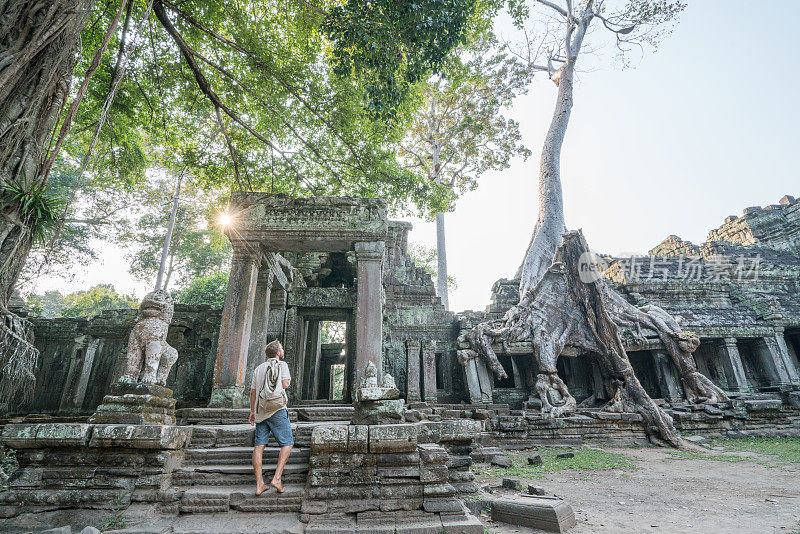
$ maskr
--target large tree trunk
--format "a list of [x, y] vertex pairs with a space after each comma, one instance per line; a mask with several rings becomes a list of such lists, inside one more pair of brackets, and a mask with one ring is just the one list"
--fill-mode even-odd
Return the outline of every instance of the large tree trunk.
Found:
[[448, 281], [447, 258], [446, 253], [445, 232], [444, 213], [436, 213], [436, 220], [437, 248], [437, 292], [446, 310], [449, 310]]
[[573, 104], [573, 89], [575, 56], [564, 64], [558, 79], [558, 91], [554, 113], [542, 149], [539, 172], [539, 195], [538, 216], [530, 242], [517, 275], [520, 281], [520, 296], [536, 284], [551, 264], [556, 248], [561, 241], [561, 237], [566, 231], [564, 216], [562, 189], [560, 177], [560, 155]]
[[76, 62], [80, 34], [89, 12], [91, 0], [0, 0], [0, 190], [3, 194], [0, 200], [0, 306], [6, 307], [14, 285], [23, 267], [31, 246], [31, 226], [37, 224], [30, 214], [20, 213], [19, 205], [9, 200], [7, 187], [11, 184], [19, 185], [28, 190], [35, 184], [45, 182], [47, 177], [41, 175], [53, 129], [56, 125], [68, 95], [70, 82]]

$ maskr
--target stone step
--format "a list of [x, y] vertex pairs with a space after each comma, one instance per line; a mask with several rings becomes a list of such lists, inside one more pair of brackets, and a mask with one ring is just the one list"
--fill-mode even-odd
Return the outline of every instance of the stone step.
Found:
[[194, 486], [186, 490], [181, 497], [179, 506], [181, 514], [196, 513], [214, 513], [227, 512], [234, 510], [245, 512], [278, 513], [293, 512], [299, 512], [305, 493], [305, 486], [298, 484], [285, 484], [286, 493], [278, 494], [275, 489], [271, 488], [259, 496], [254, 495], [254, 484], [248, 487], [230, 485], [208, 486], [210, 485]]
[[298, 421], [348, 421], [352, 418], [354, 411], [353, 406], [310, 406], [306, 407], [299, 407], [296, 409]]
[[[195, 486], [199, 485], [210, 486], [218, 486], [254, 484], [254, 477], [252, 465], [246, 464], [239, 464], [235, 465], [225, 464], [214, 464], [210, 465], [199, 465], [187, 466], [180, 468], [173, 473], [173, 486]], [[304, 484], [307, 478], [308, 470], [308, 463], [287, 463], [284, 470], [283, 479], [285, 483], [297, 483]], [[271, 477], [276, 468], [276, 464], [271, 463], [261, 466], [267, 480]]]
[[[192, 437], [189, 445], [189, 449], [220, 447], [253, 447], [254, 427], [246, 423], [244, 424], [212, 425], [193, 425]], [[292, 423], [292, 430], [296, 447], [309, 447], [314, 423]]]
[[[248, 464], [251, 462], [253, 447], [214, 447], [208, 448], [187, 449], [184, 459], [184, 465], [191, 466], [210, 464], [214, 465], [233, 464]], [[294, 447], [291, 452], [288, 461], [289, 464], [308, 463], [311, 451], [307, 448]], [[280, 449], [279, 447], [265, 447], [262, 459], [265, 462], [276, 462]]]

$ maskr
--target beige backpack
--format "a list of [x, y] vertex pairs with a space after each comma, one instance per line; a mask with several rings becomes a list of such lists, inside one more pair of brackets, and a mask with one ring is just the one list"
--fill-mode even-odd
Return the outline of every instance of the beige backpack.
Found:
[[267, 361], [267, 367], [263, 384], [259, 393], [257, 403], [257, 410], [258, 414], [268, 418], [281, 409], [287, 406], [288, 400], [280, 379], [280, 360], [277, 358], [272, 358]]

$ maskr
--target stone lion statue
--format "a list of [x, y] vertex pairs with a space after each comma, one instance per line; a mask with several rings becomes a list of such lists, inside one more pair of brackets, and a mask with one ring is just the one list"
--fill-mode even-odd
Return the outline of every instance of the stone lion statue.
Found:
[[178, 356], [177, 350], [166, 343], [168, 329], [174, 313], [174, 303], [168, 291], [160, 289], [151, 292], [146, 295], [139, 306], [139, 314], [136, 322], [130, 334], [127, 353], [126, 369], [119, 381], [149, 384], [165, 385], [167, 377]]

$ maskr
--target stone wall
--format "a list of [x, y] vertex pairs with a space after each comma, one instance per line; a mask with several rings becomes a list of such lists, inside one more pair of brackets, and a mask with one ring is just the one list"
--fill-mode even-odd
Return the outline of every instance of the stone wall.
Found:
[[[36, 345], [41, 352], [36, 374], [37, 378], [34, 399], [24, 412], [89, 414], [93, 412], [108, 392], [112, 382], [121, 375], [127, 348], [128, 336], [138, 313], [132, 309], [119, 310], [108, 310], [88, 318], [63, 318], [53, 319], [31, 318], [36, 336]], [[211, 375], [215, 359], [220, 317], [220, 311], [206, 306], [190, 306], [177, 304], [167, 340], [180, 354], [168, 378], [167, 386], [174, 390], [179, 407], [207, 405], [211, 387]]]
[[302, 519], [308, 521], [311, 530], [326, 522], [335, 521], [356, 524], [356, 520], [377, 513], [402, 513], [401, 517], [414, 517], [414, 513], [451, 514], [453, 520], [463, 515], [463, 507], [457, 496], [479, 490], [470, 471], [472, 443], [478, 436], [481, 428], [479, 421], [465, 420], [451, 420], [440, 422], [428, 421], [412, 424], [382, 425], [321, 425], [314, 428], [311, 438], [311, 454], [306, 496], [301, 509]]
[[172, 474], [182, 463], [185, 448], [191, 439], [192, 428], [157, 425], [100, 425], [71, 423], [45, 423], [41, 424], [9, 424], [3, 429], [2, 440], [5, 445], [16, 449], [20, 468], [9, 478], [9, 489], [0, 493], [0, 517], [11, 517], [24, 512], [32, 512], [62, 508], [102, 508], [125, 507], [134, 502], [157, 503], [176, 513], [178, 494], [172, 487]]

